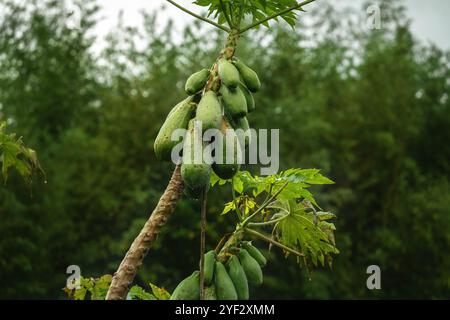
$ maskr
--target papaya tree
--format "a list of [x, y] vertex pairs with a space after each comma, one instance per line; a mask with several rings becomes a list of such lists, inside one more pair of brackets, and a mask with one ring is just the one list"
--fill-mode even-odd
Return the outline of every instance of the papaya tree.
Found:
[[[229, 34], [223, 48], [210, 66], [199, 66], [200, 70], [189, 77], [185, 83], [186, 98], [175, 106], [168, 115], [155, 140], [154, 150], [158, 160], [174, 162], [175, 168], [167, 187], [148, 220], [130, 247], [110, 282], [105, 299], [123, 299], [132, 297], [145, 298], [168, 298], [168, 294], [152, 287], [153, 295], [136, 291], [136, 287], [131, 288], [135, 276], [144, 258], [182, 196], [200, 200], [201, 208], [200, 262], [198, 269], [180, 283], [169, 298], [173, 299], [249, 299], [249, 287], [261, 285], [263, 278], [262, 268], [268, 262], [251, 240], [260, 240], [280, 249], [287, 255], [295, 256], [299, 264], [307, 268], [332, 264], [332, 255], [338, 253], [334, 239], [335, 225], [330, 221], [335, 215], [321, 210], [309, 189], [311, 185], [333, 183], [316, 169], [292, 169], [260, 177], [240, 170], [240, 153], [249, 149], [253, 138], [248, 120], [256, 109], [254, 94], [262, 87], [257, 74], [235, 55], [240, 37], [250, 30], [264, 26], [269, 28], [272, 21], [283, 21], [294, 28], [298, 13], [315, 0], [299, 2], [291, 0], [198, 0], [193, 2], [207, 9], [207, 18], [192, 12], [173, 0], [166, 1], [188, 14]], [[212, 186], [230, 185], [230, 201], [225, 204], [222, 214], [234, 214], [236, 221], [234, 231], [219, 239], [217, 246], [206, 253], [205, 242], [207, 194]], [[208, 147], [208, 142], [214, 143], [220, 140], [209, 158], [203, 152], [199, 156], [195, 146]], [[205, 139], [208, 129], [216, 130], [218, 134]], [[244, 135], [227, 135], [230, 130], [240, 130]], [[185, 130], [174, 140], [175, 131]], [[96, 285], [88, 281], [90, 290]], [[105, 278], [101, 282], [104, 289]]]

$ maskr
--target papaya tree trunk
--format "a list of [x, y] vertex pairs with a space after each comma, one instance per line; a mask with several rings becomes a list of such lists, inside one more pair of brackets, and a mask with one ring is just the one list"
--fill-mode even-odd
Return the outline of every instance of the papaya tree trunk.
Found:
[[171, 178], [165, 190], [153, 212], [139, 234], [133, 242], [114, 275], [106, 297], [107, 300], [120, 300], [125, 299], [132, 283], [138, 270], [149, 250], [152, 244], [156, 239], [162, 228], [166, 223], [170, 215], [175, 209], [177, 203], [181, 196], [184, 187], [180, 171], [179, 164], [175, 169]]

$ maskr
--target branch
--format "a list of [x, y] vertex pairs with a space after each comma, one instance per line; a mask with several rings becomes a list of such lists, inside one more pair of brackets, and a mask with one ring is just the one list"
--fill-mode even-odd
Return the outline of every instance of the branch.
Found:
[[203, 17], [190, 11], [182, 6], [171, 0], [165, 0], [175, 6], [181, 10], [191, 15], [196, 18], [208, 23], [224, 31], [229, 33], [230, 31], [231, 30], [226, 27], [221, 25], [213, 21]]
[[106, 297], [107, 300], [121, 300], [125, 299], [139, 267], [141, 266], [143, 260], [147, 254], [149, 249], [157, 237], [162, 228], [166, 223], [170, 215], [175, 209], [176, 205], [182, 194], [183, 188], [183, 184], [180, 172], [180, 166], [176, 166], [170, 181], [149, 219], [145, 224], [140, 233], [135, 239], [127, 252], [113, 278]]
[[249, 25], [245, 27], [241, 30], [240, 31], [241, 34], [257, 26], [275, 18], [279, 16], [287, 13], [294, 10], [301, 8], [301, 7], [313, 2], [317, 0], [305, 0], [305, 1], [298, 3], [295, 5], [289, 8], [285, 9], [265, 18]]
[[248, 223], [248, 226], [255, 226], [257, 227], [266, 226], [270, 225], [275, 224], [283, 220], [288, 216], [286, 215], [284, 216], [276, 219], [263, 222], [253, 222]]
[[246, 228], [244, 232], [255, 236], [274, 245], [283, 249], [286, 251], [287, 251], [298, 256], [303, 256], [305, 255], [301, 253], [278, 242], [267, 236], [256, 231], [255, 230]]

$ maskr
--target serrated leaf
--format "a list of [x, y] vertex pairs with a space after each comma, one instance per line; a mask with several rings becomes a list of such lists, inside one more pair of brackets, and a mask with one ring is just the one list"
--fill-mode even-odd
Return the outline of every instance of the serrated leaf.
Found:
[[313, 265], [317, 266], [318, 261], [324, 266], [324, 256], [337, 251], [333, 243], [330, 238], [328, 233], [324, 232], [320, 226], [314, 223], [314, 215], [307, 212], [306, 207], [293, 200], [277, 201], [272, 207], [283, 208], [276, 213], [280, 216], [285, 216], [275, 226], [274, 233], [278, 241], [287, 246], [304, 254], [306, 259], [309, 259]]
[[34, 170], [43, 173], [43, 171], [40, 165], [35, 151], [29, 148], [25, 147], [21, 138], [16, 138], [16, 134], [6, 134], [6, 126], [5, 122], [0, 122], [0, 161], [2, 164], [2, 175], [5, 182], [7, 181], [9, 170], [13, 168], [17, 170], [24, 180], [31, 183], [31, 176]]

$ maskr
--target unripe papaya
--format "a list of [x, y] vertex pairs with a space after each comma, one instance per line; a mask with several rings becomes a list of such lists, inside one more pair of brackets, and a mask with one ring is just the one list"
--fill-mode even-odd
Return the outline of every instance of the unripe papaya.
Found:
[[204, 300], [217, 300], [217, 298], [215, 286], [214, 284], [211, 285], [204, 288]]
[[247, 115], [247, 104], [246, 99], [244, 94], [240, 88], [230, 89], [226, 86], [221, 85], [220, 92], [222, 97], [222, 101], [225, 107], [225, 113], [234, 118], [239, 118]]
[[219, 129], [221, 124], [222, 114], [222, 108], [220, 103], [215, 92], [213, 91], [209, 91], [204, 94], [199, 103], [197, 108], [196, 115], [196, 119], [202, 122], [203, 131], [214, 128], [215, 129]]
[[234, 255], [229, 258], [228, 263], [228, 273], [233, 283], [239, 300], [249, 300], [249, 294], [248, 281], [245, 273], [241, 265], [237, 256]]
[[250, 127], [247, 117], [244, 117], [240, 118], [235, 121], [236, 123], [235, 129], [237, 130], [240, 129], [243, 131], [243, 137], [239, 137], [241, 143], [244, 143], [245, 147], [247, 148], [251, 142], [251, 138], [252, 138], [251, 134]]
[[185, 90], [188, 95], [192, 95], [198, 92], [204, 88], [210, 76], [210, 70], [206, 69], [197, 72], [191, 75], [187, 80], [185, 86]]
[[242, 247], [258, 262], [261, 267], [263, 267], [266, 265], [267, 261], [267, 260], [261, 252], [249, 242], [243, 242]]
[[224, 85], [232, 89], [236, 88], [239, 85], [240, 79], [239, 71], [237, 69], [231, 62], [223, 58], [218, 61], [218, 73], [221, 80]]
[[222, 149], [222, 153], [221, 157], [217, 149], [215, 156], [216, 161], [212, 166], [213, 171], [222, 179], [230, 179], [240, 170], [240, 165], [238, 156], [239, 148], [241, 148], [237, 137], [232, 134], [234, 132], [230, 132], [231, 135], [227, 135], [227, 129], [233, 129], [226, 116], [223, 116], [222, 121], [221, 129]]
[[211, 166], [204, 162], [203, 153], [203, 147], [202, 134], [199, 128], [195, 128], [195, 119], [192, 119], [189, 123], [189, 128], [184, 140], [183, 151], [183, 155], [181, 169], [181, 175], [184, 182], [188, 188], [190, 188], [189, 192], [193, 194], [195, 198], [199, 198], [201, 194], [209, 189], [211, 170]]
[[191, 275], [179, 283], [171, 295], [170, 300], [199, 300], [200, 296], [200, 286], [199, 271], [194, 271]]
[[182, 140], [176, 141], [172, 141], [171, 137], [173, 132], [177, 129], [187, 129], [189, 121], [194, 115], [195, 105], [193, 102], [194, 96], [190, 96], [176, 105], [171, 111], [168, 115], [164, 123], [160, 129], [154, 143], [154, 149], [156, 156], [159, 160], [171, 161], [171, 155], [172, 149]]
[[249, 90], [244, 84], [240, 83], [239, 87], [243, 93], [245, 97], [247, 106], [247, 110], [249, 114], [255, 110], [255, 102], [253, 96]]
[[[189, 199], [198, 200], [201, 198], [202, 194], [202, 192], [198, 190], [193, 190], [192, 188], [185, 184], [184, 189], [184, 193]], [[205, 190], [207, 193], [209, 190], [210, 186], [208, 185]]]
[[239, 252], [239, 259], [244, 270], [248, 280], [250, 284], [256, 285], [260, 285], [263, 281], [263, 277], [261, 268], [259, 264], [245, 249], [241, 249]]
[[237, 294], [233, 283], [226, 270], [224, 266], [221, 262], [217, 261], [215, 264], [215, 281], [216, 293], [218, 300], [237, 300]]
[[214, 250], [212, 250], [207, 252], [204, 256], [204, 282], [206, 286], [210, 286], [213, 280], [215, 264], [216, 254]]
[[237, 59], [233, 61], [233, 62], [236, 67], [239, 71], [241, 77], [244, 82], [244, 83], [251, 92], [256, 92], [260, 89], [261, 85], [259, 78], [255, 71], [254, 71], [243, 63], [243, 62]]

